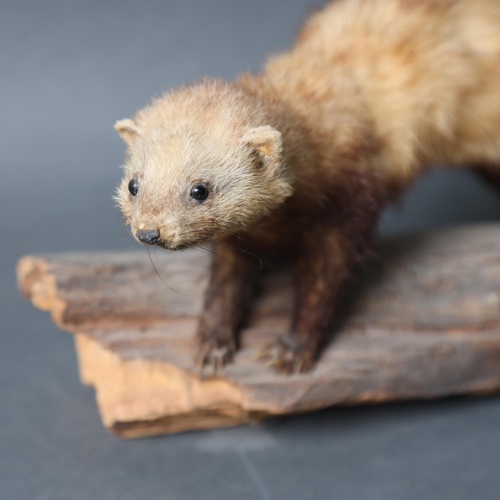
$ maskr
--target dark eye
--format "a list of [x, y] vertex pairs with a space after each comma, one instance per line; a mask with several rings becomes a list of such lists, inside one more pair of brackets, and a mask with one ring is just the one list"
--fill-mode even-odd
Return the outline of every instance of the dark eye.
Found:
[[201, 202], [205, 200], [208, 196], [209, 195], [209, 191], [208, 187], [205, 183], [201, 182], [199, 182], [194, 185], [191, 190], [190, 196], [195, 200]]
[[138, 183], [136, 179], [131, 179], [128, 185], [128, 189], [130, 193], [135, 197], [138, 191]]

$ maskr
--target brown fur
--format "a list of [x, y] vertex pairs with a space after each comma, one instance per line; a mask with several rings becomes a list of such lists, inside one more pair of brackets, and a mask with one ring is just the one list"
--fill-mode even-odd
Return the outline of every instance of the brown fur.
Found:
[[[220, 257], [213, 260], [211, 280], [199, 329], [199, 362], [217, 367], [231, 359], [236, 345], [236, 334], [250, 300], [256, 272], [256, 261], [234, 247], [259, 255], [274, 254], [291, 257], [296, 263], [297, 282], [295, 310], [291, 330], [263, 352], [279, 369], [287, 372], [309, 370], [318, 354], [339, 290], [356, 262], [367, 254], [378, 216], [388, 201], [395, 198], [431, 164], [477, 165], [477, 172], [498, 184], [500, 167], [500, 5], [497, 0], [339, 0], [314, 13], [303, 27], [292, 50], [269, 60], [262, 74], [246, 75], [232, 83], [209, 80], [168, 93], [139, 112], [133, 120], [121, 120], [115, 126], [130, 148], [123, 181], [116, 196], [134, 235], [138, 229], [159, 230], [159, 245], [175, 250], [214, 241]], [[207, 182], [211, 194], [202, 204], [192, 200], [189, 194], [194, 182]], [[136, 197], [131, 196], [126, 187], [133, 177], [140, 187]]]

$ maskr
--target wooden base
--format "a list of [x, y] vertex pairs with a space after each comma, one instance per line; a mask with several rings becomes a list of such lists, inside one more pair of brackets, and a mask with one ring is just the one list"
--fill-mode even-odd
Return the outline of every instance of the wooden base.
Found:
[[266, 274], [234, 364], [227, 367], [223, 375], [199, 378], [192, 367], [193, 337], [207, 279], [208, 258], [202, 253], [171, 254], [158, 271], [170, 289], [161, 281], [145, 252], [66, 254], [24, 257], [18, 264], [19, 286], [38, 308], [51, 311], [53, 320], [62, 328], [75, 334], [82, 383], [94, 386], [104, 426], [120, 436], [131, 437], [256, 422], [268, 416], [312, 410], [336, 404], [353, 404], [413, 398], [431, 398], [462, 393], [484, 393], [500, 390], [500, 224], [455, 229], [383, 241], [378, 253], [379, 258], [359, 273], [355, 284], [346, 292], [336, 324], [332, 326], [332, 339], [312, 373], [288, 376], [279, 374], [256, 360], [259, 347], [286, 330], [291, 317], [292, 292], [290, 271], [282, 270]]

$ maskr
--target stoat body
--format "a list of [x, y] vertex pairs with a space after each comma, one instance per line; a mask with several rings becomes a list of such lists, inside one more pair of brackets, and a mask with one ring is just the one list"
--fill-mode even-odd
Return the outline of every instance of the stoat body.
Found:
[[429, 165], [451, 164], [473, 168], [500, 187], [500, 3], [496, 0], [337, 0], [311, 16], [302, 29], [292, 50], [270, 59], [260, 74], [245, 74], [233, 82], [208, 80], [167, 93], [129, 119], [118, 121], [115, 127], [128, 144], [128, 156], [117, 198], [134, 236], [140, 241], [175, 250], [211, 243], [217, 256], [213, 259], [210, 281], [198, 333], [199, 347], [197, 358], [201, 365], [219, 366], [231, 360], [237, 344], [236, 336], [252, 296], [259, 261], [249, 254], [286, 256], [294, 261], [296, 272], [296, 297], [291, 329], [264, 351], [280, 371], [309, 371], [319, 354], [339, 290], [357, 262], [367, 254], [380, 213], [389, 201], [396, 199]]

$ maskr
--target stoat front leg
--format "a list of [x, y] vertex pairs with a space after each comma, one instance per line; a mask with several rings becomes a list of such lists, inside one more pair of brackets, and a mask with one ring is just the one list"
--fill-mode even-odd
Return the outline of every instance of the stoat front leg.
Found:
[[258, 267], [259, 261], [253, 256], [232, 247], [223, 242], [214, 244], [212, 248], [213, 255], [208, 288], [205, 294], [204, 308], [199, 322], [197, 334], [197, 351], [195, 359], [200, 374], [206, 369], [213, 374], [222, 369], [224, 365], [232, 360], [237, 347], [237, 335], [249, 307], [259, 271]]
[[306, 372], [312, 368], [324, 342], [328, 325], [332, 316], [339, 289], [346, 280], [354, 261], [350, 252], [347, 237], [340, 229], [320, 226], [309, 231], [305, 236], [296, 260], [296, 282], [294, 314], [291, 331], [264, 348], [260, 357], [266, 360], [280, 372], [289, 373]]

